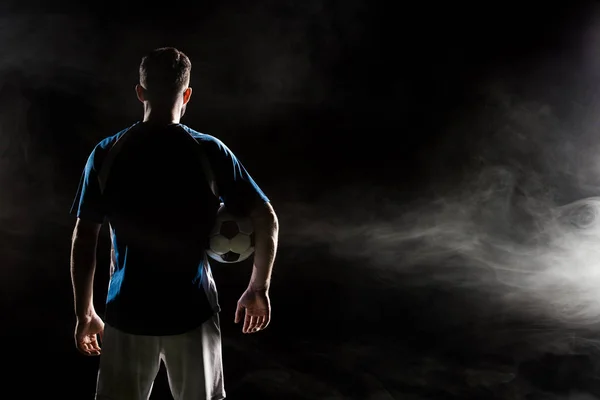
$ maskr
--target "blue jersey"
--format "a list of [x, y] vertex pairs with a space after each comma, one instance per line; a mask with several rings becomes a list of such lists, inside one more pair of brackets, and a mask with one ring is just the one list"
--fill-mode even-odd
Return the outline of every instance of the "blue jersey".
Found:
[[125, 332], [146, 335], [163, 335], [178, 334], [196, 328], [220, 310], [215, 285], [205, 251], [209, 234], [214, 224], [219, 205], [222, 201], [230, 213], [245, 217], [257, 203], [269, 201], [231, 150], [215, 137], [197, 132], [182, 124], [175, 124], [158, 127], [139, 122], [115, 135], [102, 140], [94, 149], [88, 158], [71, 212], [81, 219], [101, 223], [108, 221], [112, 240], [111, 275], [106, 304], [105, 322]]

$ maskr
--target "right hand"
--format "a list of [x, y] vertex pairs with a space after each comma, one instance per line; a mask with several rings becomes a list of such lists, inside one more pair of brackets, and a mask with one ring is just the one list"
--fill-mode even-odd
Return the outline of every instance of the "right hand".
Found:
[[102, 341], [104, 330], [104, 322], [94, 311], [89, 315], [77, 318], [75, 333], [75, 344], [78, 350], [83, 354], [89, 356], [97, 356], [101, 354], [100, 343]]
[[266, 328], [270, 322], [271, 310], [268, 290], [264, 289], [256, 291], [249, 287], [242, 295], [238, 301], [235, 317], [235, 323], [240, 323], [243, 317], [244, 323], [242, 330], [243, 333], [254, 333]]

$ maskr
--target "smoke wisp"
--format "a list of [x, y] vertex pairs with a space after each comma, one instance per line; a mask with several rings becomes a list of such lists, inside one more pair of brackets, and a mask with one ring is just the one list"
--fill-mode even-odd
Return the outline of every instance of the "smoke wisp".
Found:
[[[411, 287], [453, 287], [479, 295], [482, 302], [494, 305], [491, 317], [506, 313], [575, 329], [592, 328], [600, 319], [600, 234], [600, 197], [588, 195], [598, 189], [590, 183], [600, 177], [593, 167], [596, 144], [591, 141], [591, 126], [584, 126], [577, 131], [553, 114], [551, 106], [535, 102], [516, 101], [514, 97], [497, 90], [489, 92], [486, 109], [456, 130], [474, 126], [494, 131], [483, 140], [472, 134], [451, 139], [454, 146], [469, 145], [473, 158], [465, 161], [469, 166], [468, 171], [452, 179], [453, 184], [440, 184], [438, 189], [411, 202], [396, 201], [390, 190], [343, 188], [314, 205], [287, 204], [285, 210], [290, 226], [285, 232], [286, 240], [302, 247], [325, 245], [334, 257], [365, 265], [369, 275], [379, 277], [379, 283], [386, 286]], [[402, 183], [398, 183], [396, 193], [402, 193]], [[449, 151], [449, 146], [442, 146], [442, 150]]]

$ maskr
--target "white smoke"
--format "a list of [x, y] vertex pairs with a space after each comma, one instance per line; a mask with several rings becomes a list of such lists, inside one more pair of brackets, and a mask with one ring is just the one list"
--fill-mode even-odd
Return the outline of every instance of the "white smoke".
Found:
[[[550, 105], [532, 101], [524, 101], [501, 90], [488, 91], [488, 103], [483, 111], [467, 120], [457, 130], [475, 126], [482, 130], [477, 134], [463, 135], [462, 139], [470, 141], [473, 158], [464, 162], [469, 166], [468, 173], [439, 175], [450, 179], [452, 183], [443, 183], [441, 178], [431, 183], [439, 186], [434, 195], [425, 195], [410, 202], [402, 201], [402, 188], [399, 182], [396, 197], [376, 188], [346, 188], [312, 206], [288, 204], [284, 207], [290, 226], [284, 233], [289, 241], [302, 245], [325, 244], [334, 256], [368, 266], [365, 278], [379, 277], [379, 283], [396, 286], [437, 286], [459, 288], [479, 295], [481, 302], [494, 306], [491, 316], [510, 314], [563, 327], [590, 328], [600, 320], [600, 187], [592, 182], [600, 182], [600, 171], [596, 170], [595, 150], [599, 147], [591, 135], [593, 126], [584, 124], [576, 129], [569, 122], [573, 118], [584, 121], [594, 110], [561, 119], [554, 114]], [[454, 137], [450, 143], [455, 146], [466, 146]], [[451, 146], [440, 145], [443, 151], [452, 152]]]

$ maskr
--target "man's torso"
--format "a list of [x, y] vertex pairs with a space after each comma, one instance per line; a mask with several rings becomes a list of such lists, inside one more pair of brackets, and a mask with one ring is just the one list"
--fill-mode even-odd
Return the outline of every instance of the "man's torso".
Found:
[[[108, 292], [106, 323], [130, 333], [153, 335], [176, 334], [195, 328], [218, 311], [215, 286], [205, 254], [206, 241], [220, 203], [212, 192], [203, 171], [197, 142], [179, 125], [157, 128], [150, 128], [140, 123], [108, 140], [103, 157], [99, 157], [99, 169], [104, 160], [111, 159], [110, 170], [106, 177], [103, 195], [111, 231], [111, 238], [114, 251], [114, 268]], [[107, 157], [116, 148], [117, 153]]]

